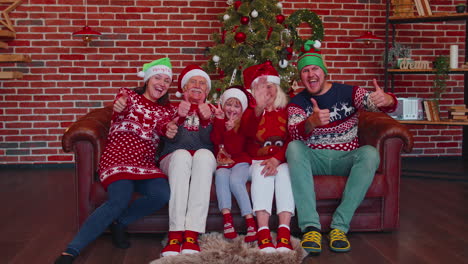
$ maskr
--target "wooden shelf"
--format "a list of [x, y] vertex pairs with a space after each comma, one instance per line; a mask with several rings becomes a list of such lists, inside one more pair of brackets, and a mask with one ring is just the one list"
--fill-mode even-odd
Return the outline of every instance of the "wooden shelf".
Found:
[[15, 32], [14, 32], [7, 30], [0, 30], [0, 39], [14, 39], [16, 36]]
[[[433, 69], [389, 69], [387, 70], [389, 73], [398, 74], [402, 74], [406, 73], [417, 74], [433, 73], [436, 71]], [[460, 68], [458, 69], [450, 69], [449, 72], [450, 73], [454, 74], [461, 73], [459, 74], [468, 73], [468, 69], [466, 68]]]
[[463, 126], [468, 126], [468, 121], [454, 121], [447, 119], [441, 119], [441, 121], [437, 121], [419, 120], [396, 120], [399, 122], [403, 124], [423, 125], [444, 125]]
[[30, 56], [26, 55], [8, 54], [1, 54], [0, 57], [0, 62], [31, 62], [31, 60]]
[[468, 20], [468, 13], [437, 13], [430, 16], [408, 16], [410, 17], [393, 16], [388, 18], [388, 21], [393, 24], [408, 23], [434, 22], [451, 21], [464, 20]]
[[0, 72], [0, 79], [19, 79], [23, 77], [23, 73], [21, 72]]

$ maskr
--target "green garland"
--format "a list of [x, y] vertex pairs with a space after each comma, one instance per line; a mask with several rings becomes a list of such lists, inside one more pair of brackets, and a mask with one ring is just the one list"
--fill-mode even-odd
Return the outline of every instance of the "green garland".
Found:
[[288, 26], [292, 32], [293, 46], [293, 50], [300, 50], [306, 40], [303, 40], [298, 34], [296, 29], [301, 23], [305, 22], [309, 24], [313, 31], [312, 36], [308, 39], [313, 40], [318, 40], [323, 41], [324, 30], [323, 25], [321, 20], [317, 14], [311, 11], [306, 9], [296, 11], [287, 18], [285, 22]]

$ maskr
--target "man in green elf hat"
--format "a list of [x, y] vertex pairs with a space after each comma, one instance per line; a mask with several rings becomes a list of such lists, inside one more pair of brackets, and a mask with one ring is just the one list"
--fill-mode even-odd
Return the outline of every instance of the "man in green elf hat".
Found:
[[375, 91], [369, 91], [361, 87], [344, 84], [328, 82], [328, 70], [319, 49], [321, 42], [308, 40], [304, 45], [303, 51], [298, 60], [298, 69], [305, 89], [292, 98], [288, 106], [288, 129], [292, 140], [288, 145], [286, 156], [289, 163], [295, 165], [289, 167], [293, 192], [297, 210], [299, 226], [303, 232], [301, 246], [309, 253], [318, 254], [322, 251], [321, 240], [321, 226], [316, 208], [316, 198], [314, 190], [314, 183], [312, 175], [338, 175], [348, 177], [342, 200], [333, 215], [329, 236], [330, 240], [329, 246], [332, 251], [339, 252], [349, 252], [351, 247], [346, 235], [349, 229], [351, 220], [355, 211], [362, 201], [372, 181], [380, 160], [378, 151], [372, 146], [359, 146], [358, 137], [358, 110], [391, 112], [396, 109], [397, 101], [395, 95], [383, 92], [374, 78], [373, 83]]

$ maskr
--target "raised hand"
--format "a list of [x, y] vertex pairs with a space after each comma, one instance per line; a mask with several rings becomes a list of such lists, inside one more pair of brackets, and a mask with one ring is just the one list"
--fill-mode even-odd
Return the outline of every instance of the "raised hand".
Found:
[[375, 78], [373, 79], [373, 83], [375, 90], [375, 91], [370, 94], [370, 98], [374, 105], [378, 107], [387, 107], [393, 105], [394, 103], [393, 97], [384, 92], [383, 90], [378, 84]]
[[203, 103], [198, 105], [199, 115], [200, 113], [200, 118], [203, 120], [207, 120], [211, 118], [212, 112], [210, 107], [209, 104], [205, 103]]
[[127, 107], [127, 103], [128, 95], [126, 90], [125, 89], [122, 93], [122, 96], [120, 97], [114, 102], [113, 109], [114, 112], [120, 113]]
[[310, 101], [311, 100], [313, 107], [313, 113], [308, 117], [308, 121], [312, 127], [313, 128], [320, 126], [323, 126], [329, 124], [330, 120], [330, 113], [329, 109], [320, 109], [315, 99], [311, 97]]
[[178, 115], [181, 117], [185, 117], [187, 116], [190, 109], [191, 105], [188, 101], [182, 101], [179, 103], [178, 110]]
[[224, 119], [225, 118], [225, 114], [221, 106], [220, 102], [219, 101], [217, 106], [211, 105], [214, 110], [214, 114], [216, 118], [220, 119]]
[[177, 122], [178, 124], [179, 117], [177, 117], [172, 120], [166, 125], [166, 131], [165, 136], [170, 139], [172, 139], [176, 136], [178, 129]]

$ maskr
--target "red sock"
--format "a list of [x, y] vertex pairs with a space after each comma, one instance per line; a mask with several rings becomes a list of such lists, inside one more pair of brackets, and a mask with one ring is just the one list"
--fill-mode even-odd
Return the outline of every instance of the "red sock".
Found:
[[227, 214], [223, 214], [224, 222], [224, 237], [228, 239], [233, 239], [237, 237], [237, 234], [234, 228], [233, 221], [231, 213], [225, 213]]
[[168, 240], [167, 244], [161, 252], [161, 255], [164, 257], [169, 256], [176, 255], [180, 254], [181, 249], [181, 245], [183, 238], [183, 231], [169, 231], [168, 236]]
[[270, 231], [267, 227], [266, 229], [263, 229], [257, 232], [258, 243], [259, 249], [263, 252], [269, 253], [273, 253], [277, 251], [276, 250], [275, 246], [272, 242]]
[[182, 245], [182, 249], [181, 253], [184, 254], [191, 254], [200, 252], [200, 248], [198, 244], [198, 232], [187, 230], [186, 229], [185, 234], [184, 241]]
[[293, 249], [290, 242], [290, 230], [288, 227], [284, 226], [280, 226], [278, 229], [277, 234], [277, 244], [276, 246], [278, 251], [281, 252], [288, 252], [292, 250], [294, 250]]
[[256, 223], [254, 218], [253, 217], [251, 218], [246, 218], [246, 222], [247, 230], [246, 237], [245, 235], [244, 241], [247, 243], [253, 242], [257, 240], [257, 228]]

